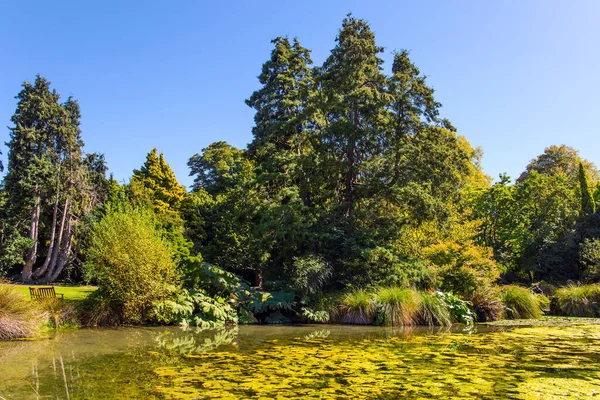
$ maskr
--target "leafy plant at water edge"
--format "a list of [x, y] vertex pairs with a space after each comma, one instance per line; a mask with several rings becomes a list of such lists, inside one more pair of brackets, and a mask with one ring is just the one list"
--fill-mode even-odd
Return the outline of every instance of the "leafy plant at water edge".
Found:
[[499, 289], [496, 287], [486, 287], [476, 290], [471, 298], [471, 304], [476, 316], [476, 320], [479, 322], [489, 322], [498, 320], [502, 318], [505, 312], [505, 308], [500, 297]]
[[419, 313], [419, 323], [431, 326], [437, 325], [442, 326], [450, 326], [453, 320], [450, 312], [449, 307], [444, 298], [443, 293], [439, 292], [432, 293], [423, 293]]
[[571, 284], [568, 286], [556, 290], [555, 295], [559, 311], [562, 315], [581, 317], [600, 317], [600, 284], [579, 285]]
[[156, 305], [157, 319], [165, 323], [177, 323], [185, 326], [189, 325], [199, 327], [205, 329], [221, 327], [227, 324], [237, 324], [238, 320], [236, 311], [224, 298], [218, 297], [211, 297], [202, 291], [190, 292], [186, 290], [182, 290], [175, 301], [171, 300], [164, 301]]
[[301, 315], [304, 320], [311, 322], [315, 322], [324, 323], [329, 322], [330, 316], [328, 312], [323, 310], [317, 310], [307, 307], [301, 307]]
[[530, 289], [518, 286], [510, 285], [501, 287], [500, 297], [506, 309], [507, 316], [512, 319], [537, 319], [541, 318], [543, 314], [540, 302], [536, 294], [533, 293]]
[[474, 322], [475, 318], [475, 314], [471, 308], [471, 303], [467, 301], [461, 299], [455, 296], [451, 293], [438, 292], [438, 294], [443, 300], [448, 307], [450, 313], [454, 321], [470, 325]]
[[340, 323], [364, 325], [373, 323], [373, 321], [375, 314], [375, 303], [372, 295], [364, 290], [356, 290], [345, 295], [339, 307], [340, 313]]
[[406, 289], [394, 287], [384, 288], [379, 289], [376, 294], [377, 310], [376, 322], [379, 324], [395, 326], [400, 326], [415, 325], [418, 321], [418, 314], [420, 310], [422, 300], [422, 296], [416, 291], [412, 289]]

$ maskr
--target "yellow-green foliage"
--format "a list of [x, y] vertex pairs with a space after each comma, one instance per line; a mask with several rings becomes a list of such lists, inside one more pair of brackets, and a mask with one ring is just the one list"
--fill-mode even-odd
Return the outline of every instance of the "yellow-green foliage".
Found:
[[509, 285], [501, 287], [500, 298], [505, 306], [507, 318], [516, 319], [536, 319], [541, 318], [543, 314], [542, 309], [542, 304], [547, 304], [547, 299], [542, 295], [535, 295], [530, 289], [513, 285]]
[[132, 178], [132, 183], [140, 183], [150, 191], [155, 212], [167, 216], [172, 214], [175, 216], [179, 210], [186, 194], [185, 188], [178, 183], [174, 173], [164, 158], [163, 154], [158, 155], [155, 147], [147, 156], [145, 164], [138, 170], [134, 170], [134, 174]]
[[440, 289], [447, 292], [451, 292], [460, 296], [469, 297], [480, 287], [489, 285], [498, 279], [499, 275], [499, 270], [495, 262], [493, 261], [491, 249], [477, 246], [471, 243], [465, 244], [461, 244], [454, 242], [442, 242], [428, 247], [423, 250], [424, 257], [432, 263], [435, 268], [435, 272], [439, 280]]
[[448, 334], [337, 341], [314, 338], [297, 338], [296, 342], [270, 341], [265, 346], [247, 351], [214, 351], [188, 355], [186, 365], [158, 367], [154, 372], [162, 380], [156, 389], [168, 399], [219, 398], [227, 399], [250, 398], [285, 398], [356, 399], [447, 398], [468, 399], [479, 398], [552, 399], [568, 396], [579, 399], [592, 398], [598, 391], [600, 372], [597, 360], [590, 356], [600, 351], [600, 325], [583, 326], [519, 328], [511, 331], [472, 335]]
[[110, 211], [94, 228], [90, 236], [86, 265], [88, 278], [97, 280], [102, 295], [109, 299], [113, 310], [120, 310], [120, 317], [123, 323], [140, 323], [152, 320], [153, 309], [156, 303], [171, 296], [178, 282], [175, 265], [172, 259], [172, 253], [167, 243], [156, 229], [152, 214], [145, 210]]
[[570, 285], [556, 290], [555, 296], [559, 310], [563, 315], [582, 317], [600, 317], [600, 284], [590, 284], [588, 285]]
[[397, 326], [401, 326], [414, 325], [418, 323], [418, 317], [421, 306], [422, 296], [416, 291], [412, 289], [407, 289], [395, 287], [385, 287], [379, 289], [376, 294], [376, 299], [379, 309], [379, 314], [380, 322], [386, 325]]
[[353, 324], [359, 324], [363, 325], [372, 324], [373, 322], [375, 311], [374, 299], [372, 294], [364, 290], [356, 290], [345, 295], [339, 307], [340, 319], [340, 323]]
[[11, 286], [0, 283], [0, 340], [7, 340], [19, 338], [27, 338], [36, 336], [39, 332], [41, 326], [46, 319], [45, 315], [38, 306]]

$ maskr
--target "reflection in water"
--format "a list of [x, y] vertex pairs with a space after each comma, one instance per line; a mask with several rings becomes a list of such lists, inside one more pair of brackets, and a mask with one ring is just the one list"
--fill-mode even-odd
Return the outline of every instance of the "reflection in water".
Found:
[[238, 326], [209, 331], [204, 331], [200, 328], [187, 326], [179, 328], [179, 331], [175, 330], [171, 330], [160, 333], [155, 337], [155, 341], [158, 347], [170, 353], [173, 352], [181, 354], [195, 354], [215, 350], [222, 346], [229, 345], [235, 348], [237, 345], [236, 341], [239, 330]]
[[502, 394], [523, 399], [530, 392], [541, 398], [550, 398], [563, 393], [566, 387], [575, 398], [586, 398], [600, 384], [600, 326], [542, 327], [518, 329], [507, 332], [503, 329], [480, 326], [474, 331], [464, 331], [464, 327], [444, 328], [394, 328], [314, 325], [310, 326], [246, 326], [207, 331], [192, 327], [89, 329], [59, 334], [48, 340], [0, 343], [0, 399], [106, 399], [213, 398], [245, 398], [272, 397], [272, 392], [291, 398], [396, 398], [401, 397], [448, 398], [453, 396], [494, 398]]

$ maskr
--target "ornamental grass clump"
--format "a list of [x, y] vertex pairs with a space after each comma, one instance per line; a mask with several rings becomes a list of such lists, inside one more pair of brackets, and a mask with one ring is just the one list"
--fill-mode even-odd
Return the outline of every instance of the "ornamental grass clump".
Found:
[[556, 290], [555, 295], [559, 313], [567, 316], [586, 317], [600, 317], [600, 284], [593, 284], [583, 285], [569, 284], [571, 285]]
[[18, 292], [15, 288], [0, 282], [0, 340], [8, 340], [22, 338], [30, 338], [38, 335], [41, 327], [47, 318], [44, 312], [40, 310], [36, 304], [32, 302], [24, 295]]
[[384, 325], [399, 326], [405, 326], [416, 325], [419, 320], [419, 312], [421, 308], [422, 296], [416, 291], [412, 289], [407, 289], [395, 287], [385, 287], [379, 289], [376, 294], [376, 298], [378, 310], [377, 322]]
[[448, 305], [442, 296], [437, 292], [433, 293], [423, 293], [419, 311], [418, 322], [423, 325], [436, 326], [448, 326], [452, 325], [452, 316], [448, 307]]
[[484, 287], [475, 291], [471, 298], [472, 307], [476, 315], [477, 322], [490, 322], [502, 319], [505, 311], [505, 307], [501, 299], [499, 289], [496, 287]]
[[541, 318], [543, 314], [541, 304], [546, 302], [537, 298], [544, 295], [535, 295], [530, 289], [513, 285], [508, 285], [501, 288], [500, 297], [505, 307], [507, 317], [511, 319], [537, 319]]
[[373, 323], [375, 312], [375, 306], [373, 296], [365, 290], [356, 290], [345, 295], [339, 307], [340, 322], [346, 324], [367, 325]]

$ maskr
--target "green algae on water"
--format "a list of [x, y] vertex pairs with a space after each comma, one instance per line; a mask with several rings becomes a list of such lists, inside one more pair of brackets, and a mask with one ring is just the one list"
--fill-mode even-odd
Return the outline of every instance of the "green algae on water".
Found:
[[245, 352], [238, 351], [212, 352], [189, 356], [186, 366], [157, 368], [155, 372], [165, 382], [158, 390], [168, 399], [209, 398], [231, 399], [244, 398], [329, 398], [333, 399], [460, 398], [496, 398], [507, 397], [523, 399], [584, 398], [600, 395], [600, 326], [585, 326], [520, 328], [513, 331], [470, 335], [455, 334], [439, 335], [416, 335], [409, 338], [397, 338], [332, 341], [311, 339], [310, 343], [299, 341], [275, 344]]

